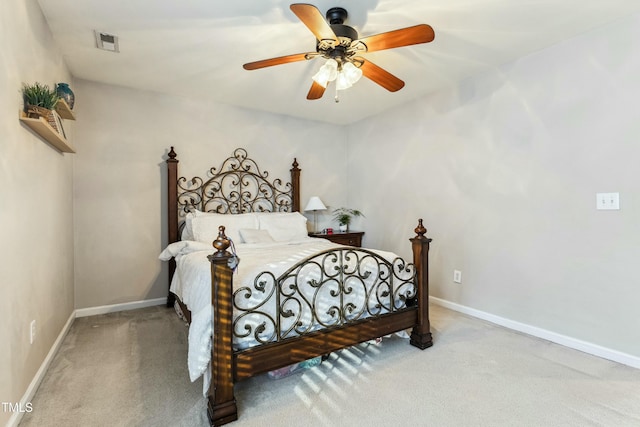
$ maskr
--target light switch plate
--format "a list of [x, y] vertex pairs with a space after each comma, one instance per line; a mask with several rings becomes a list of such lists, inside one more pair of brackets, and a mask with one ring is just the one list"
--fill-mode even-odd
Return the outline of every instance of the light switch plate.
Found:
[[619, 193], [615, 192], [616, 193], [596, 193], [596, 209], [601, 210], [620, 210], [619, 197]]

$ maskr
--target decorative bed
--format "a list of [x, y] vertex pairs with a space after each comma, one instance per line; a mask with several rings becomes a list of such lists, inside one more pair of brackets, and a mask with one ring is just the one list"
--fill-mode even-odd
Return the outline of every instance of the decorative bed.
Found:
[[291, 181], [286, 183], [279, 179], [270, 180], [266, 171], [262, 172], [244, 149], [239, 148], [217, 168], [211, 168], [207, 179], [178, 177], [178, 161], [173, 146], [168, 155], [168, 223], [169, 245], [161, 255], [161, 259], [170, 261], [168, 305], [178, 304], [190, 323], [188, 364], [192, 381], [204, 374], [204, 386], [208, 401], [208, 416], [212, 425], [221, 425], [238, 419], [233, 383], [243, 379], [327, 354], [346, 347], [411, 328], [409, 343], [423, 350], [432, 345], [428, 304], [428, 255], [430, 239], [425, 237], [426, 231], [420, 219], [412, 239], [413, 262], [409, 263], [388, 252], [337, 245], [326, 240], [308, 237], [305, 218], [300, 213], [300, 170], [295, 158], [291, 170]]

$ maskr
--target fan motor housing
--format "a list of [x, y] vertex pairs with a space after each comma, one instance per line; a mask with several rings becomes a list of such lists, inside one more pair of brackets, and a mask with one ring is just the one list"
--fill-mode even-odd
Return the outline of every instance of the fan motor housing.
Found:
[[327, 11], [326, 16], [327, 21], [331, 24], [343, 24], [346, 19], [347, 19], [348, 15], [347, 11], [343, 8], [339, 7], [333, 7]]
[[326, 12], [326, 18], [330, 26], [334, 33], [338, 38], [341, 46], [348, 47], [351, 43], [353, 41], [358, 39], [358, 32], [352, 27], [344, 24], [344, 23], [348, 17], [348, 13], [344, 8], [338, 7], [333, 7]]
[[316, 47], [316, 51], [332, 57], [338, 56], [342, 57], [345, 55], [345, 51], [351, 46], [352, 42], [358, 39], [358, 33], [354, 28], [343, 24], [330, 24], [331, 28], [338, 39], [338, 43], [334, 45], [334, 43], [328, 44], [324, 41], [317, 40]]
[[342, 41], [343, 38], [347, 38], [350, 42], [358, 39], [358, 35], [357, 31], [353, 28], [349, 26], [342, 24], [331, 24], [330, 26], [337, 37]]

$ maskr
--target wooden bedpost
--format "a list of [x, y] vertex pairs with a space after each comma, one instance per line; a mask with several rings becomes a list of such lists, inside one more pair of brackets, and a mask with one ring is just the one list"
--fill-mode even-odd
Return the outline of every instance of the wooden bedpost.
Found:
[[237, 407], [234, 392], [234, 367], [232, 341], [232, 287], [233, 271], [228, 264], [232, 254], [226, 250], [230, 247], [230, 242], [224, 232], [225, 227], [220, 225], [218, 236], [212, 243], [217, 252], [207, 257], [211, 263], [212, 291], [212, 322], [213, 334], [211, 354], [211, 382], [208, 392], [208, 415], [211, 425], [218, 426], [237, 420]]
[[[176, 159], [177, 155], [172, 146], [168, 154], [167, 165], [168, 194], [167, 195], [168, 229], [168, 243], [170, 244], [179, 240], [178, 231], [178, 225], [177, 176], [178, 160]], [[169, 263], [168, 290], [167, 307], [172, 307], [175, 301], [175, 297], [169, 290], [174, 272], [176, 268], [175, 260], [172, 258]]]
[[294, 212], [301, 212], [300, 193], [300, 171], [301, 171], [298, 167], [297, 158], [294, 158], [292, 169], [290, 169], [291, 174], [292, 194], [292, 203]]
[[410, 336], [410, 344], [421, 349], [425, 349], [433, 345], [432, 336], [430, 331], [429, 310], [429, 276], [428, 259], [429, 245], [432, 239], [424, 237], [427, 231], [423, 224], [423, 220], [419, 219], [415, 231], [417, 235], [411, 239], [413, 254], [413, 262], [416, 267], [417, 283], [418, 318], [417, 323], [414, 327]]

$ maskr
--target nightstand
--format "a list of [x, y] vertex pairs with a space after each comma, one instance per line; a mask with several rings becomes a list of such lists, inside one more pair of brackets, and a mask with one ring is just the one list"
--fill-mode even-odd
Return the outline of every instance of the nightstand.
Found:
[[354, 231], [341, 232], [339, 231], [335, 231], [331, 234], [323, 233], [309, 233], [309, 237], [323, 238], [331, 241], [338, 244], [359, 247], [361, 247], [362, 241], [362, 237], [364, 234], [364, 232]]

